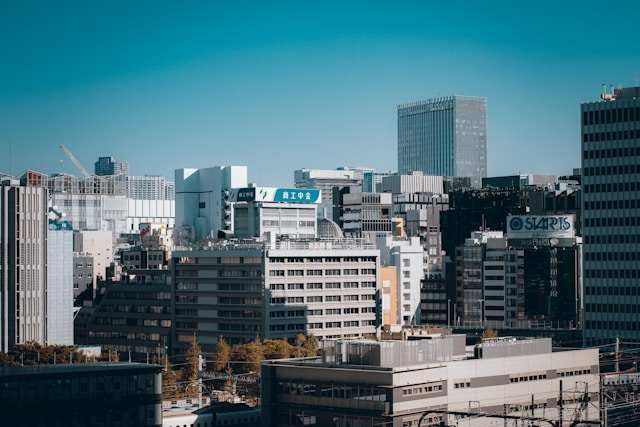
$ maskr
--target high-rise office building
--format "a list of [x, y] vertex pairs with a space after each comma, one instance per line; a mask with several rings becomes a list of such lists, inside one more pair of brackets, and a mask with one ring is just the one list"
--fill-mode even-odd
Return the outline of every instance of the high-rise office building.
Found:
[[640, 87], [617, 89], [612, 94], [603, 93], [599, 102], [581, 103], [583, 218], [584, 288], [584, 339], [586, 345], [611, 344], [616, 337], [628, 341], [640, 340], [640, 319], [637, 314], [640, 309], [640, 287], [638, 287], [640, 251], [640, 202], [637, 192], [640, 188]]
[[487, 141], [486, 98], [461, 96], [449, 96], [404, 104], [398, 106], [398, 174], [409, 174], [414, 171], [420, 171], [427, 175], [470, 177], [472, 187], [480, 187], [482, 179], [487, 173]]
[[122, 162], [116, 162], [114, 157], [101, 157], [94, 163], [94, 171], [95, 175], [103, 176], [110, 175], [117, 175], [122, 174], [126, 176], [129, 174], [129, 164]]
[[73, 331], [74, 275], [73, 231], [69, 222], [49, 219], [49, 226], [47, 242], [47, 336], [46, 343], [50, 345], [74, 345], [74, 339]]
[[7, 352], [16, 344], [34, 341], [42, 344], [46, 344], [47, 300], [47, 229], [48, 225], [47, 210], [48, 191], [42, 187], [21, 186], [17, 180], [5, 180], [0, 185], [0, 352]]

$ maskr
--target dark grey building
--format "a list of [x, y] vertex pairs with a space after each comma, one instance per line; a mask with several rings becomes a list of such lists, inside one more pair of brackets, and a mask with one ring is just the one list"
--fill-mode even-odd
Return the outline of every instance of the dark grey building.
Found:
[[638, 196], [640, 189], [640, 86], [615, 90], [612, 94], [602, 93], [600, 102], [581, 103], [583, 213], [585, 310], [584, 315], [584, 339], [586, 345], [611, 344], [617, 336], [624, 341], [640, 341], [640, 288], [637, 283], [640, 278], [640, 203]]
[[101, 362], [101, 363], [81, 363], [61, 365], [43, 365], [0, 368], [0, 409], [2, 425], [13, 426], [46, 427], [86, 426], [157, 427], [162, 426], [162, 403], [161, 399], [162, 377], [162, 366], [149, 364]]

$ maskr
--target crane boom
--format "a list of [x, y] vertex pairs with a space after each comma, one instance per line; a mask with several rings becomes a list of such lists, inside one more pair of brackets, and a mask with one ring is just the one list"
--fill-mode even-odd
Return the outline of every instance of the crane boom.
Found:
[[64, 145], [60, 145], [60, 147], [67, 155], [84, 176], [85, 178], [89, 178], [91, 176], [89, 173], [76, 158]]

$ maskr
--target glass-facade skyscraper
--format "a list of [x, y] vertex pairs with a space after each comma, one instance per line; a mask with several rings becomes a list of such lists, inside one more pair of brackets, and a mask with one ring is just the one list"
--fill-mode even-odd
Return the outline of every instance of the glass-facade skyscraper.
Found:
[[584, 341], [586, 345], [613, 344], [617, 336], [624, 341], [640, 341], [640, 285], [640, 199], [637, 194], [640, 190], [640, 87], [615, 89], [613, 94], [602, 93], [600, 102], [581, 103], [583, 222]]
[[482, 179], [487, 175], [487, 142], [486, 97], [449, 96], [398, 105], [398, 174], [409, 174], [414, 171], [420, 171], [427, 175], [470, 177], [472, 187], [481, 187]]

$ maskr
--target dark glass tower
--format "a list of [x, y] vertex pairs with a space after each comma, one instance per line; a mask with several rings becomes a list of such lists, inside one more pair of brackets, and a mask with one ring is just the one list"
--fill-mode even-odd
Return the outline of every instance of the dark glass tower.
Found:
[[600, 102], [582, 103], [581, 109], [583, 209], [584, 293], [584, 339], [586, 345], [611, 344], [618, 337], [627, 341], [640, 341], [640, 333], [640, 206], [640, 87], [617, 89], [612, 94], [602, 93]]

